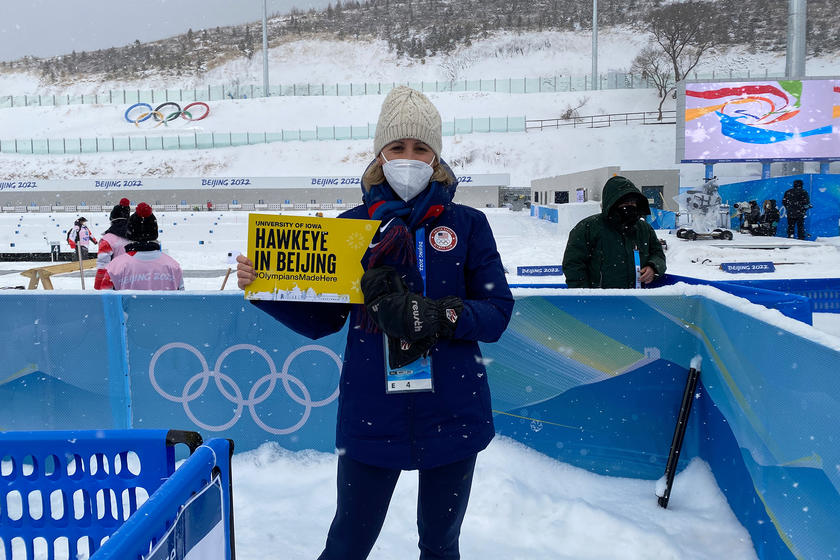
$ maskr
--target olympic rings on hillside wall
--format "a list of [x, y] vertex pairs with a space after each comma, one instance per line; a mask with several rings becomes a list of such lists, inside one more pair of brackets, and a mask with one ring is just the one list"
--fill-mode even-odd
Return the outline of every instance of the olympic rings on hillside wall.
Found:
[[206, 118], [209, 114], [209, 106], [203, 102], [194, 102], [187, 105], [182, 109], [178, 103], [174, 102], [163, 102], [153, 109], [151, 105], [144, 102], [132, 104], [125, 112], [124, 117], [127, 122], [132, 123], [139, 127], [141, 123], [151, 119], [156, 122], [155, 127], [168, 123], [180, 117], [188, 121], [198, 121]]
[[[209, 431], [224, 431], [236, 424], [242, 415], [243, 407], [247, 406], [254, 422], [265, 431], [277, 435], [286, 435], [297, 431], [306, 423], [313, 408], [323, 407], [334, 401], [338, 397], [339, 391], [338, 383], [334, 392], [326, 398], [317, 401], [313, 400], [306, 385], [298, 378], [289, 373], [290, 366], [296, 357], [306, 352], [318, 352], [324, 354], [336, 364], [339, 376], [342, 368], [342, 360], [329, 348], [319, 345], [305, 345], [297, 348], [287, 357], [279, 373], [276, 369], [276, 365], [268, 353], [262, 348], [248, 344], [239, 344], [228, 347], [218, 358], [213, 369], [209, 370], [208, 365], [202, 353], [192, 345], [180, 342], [173, 342], [163, 346], [154, 353], [149, 365], [149, 379], [156, 392], [169, 401], [181, 403], [187, 416], [196, 426]], [[167, 351], [176, 348], [186, 350], [198, 358], [201, 370], [190, 377], [186, 382], [180, 396], [167, 393], [157, 382], [155, 368], [159, 358]], [[287, 428], [275, 428], [266, 424], [257, 414], [255, 406], [263, 402], [272, 394], [279, 378], [289, 398], [305, 408], [299, 422]], [[240, 388], [232, 377], [222, 373], [222, 364], [227, 356], [236, 351], [244, 350], [257, 354], [263, 358], [268, 365], [269, 373], [255, 381], [246, 400]], [[212, 378], [220, 395], [235, 405], [233, 417], [227, 422], [217, 425], [206, 424], [198, 420], [190, 408], [190, 403], [202, 396]], [[267, 383], [266, 389], [257, 396], [257, 392]], [[292, 384], [296, 386], [297, 392], [291, 388]], [[167, 377], [171, 377], [172, 372], [167, 372]]]

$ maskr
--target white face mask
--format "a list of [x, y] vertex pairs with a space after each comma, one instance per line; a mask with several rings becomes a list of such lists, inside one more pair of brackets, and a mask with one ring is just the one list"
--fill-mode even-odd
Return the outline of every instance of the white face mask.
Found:
[[427, 187], [434, 170], [429, 164], [418, 160], [406, 159], [397, 159], [389, 161], [382, 155], [385, 163], [382, 167], [386, 180], [395, 193], [403, 200], [407, 202], [414, 198]]

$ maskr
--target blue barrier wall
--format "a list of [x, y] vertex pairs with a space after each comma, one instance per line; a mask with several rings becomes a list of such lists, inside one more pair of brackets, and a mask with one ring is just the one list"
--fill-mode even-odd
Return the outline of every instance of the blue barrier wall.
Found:
[[[652, 287], [658, 287], [680, 283], [699, 285], [709, 285], [733, 294], [770, 309], [775, 309], [787, 316], [807, 324], [813, 324], [813, 312], [840, 313], [840, 279], [804, 279], [728, 282], [730, 281], [710, 281], [666, 273], [665, 275], [654, 282]], [[510, 288], [567, 288], [565, 283], [547, 283], [512, 284]]]
[[818, 278], [816, 279], [788, 279], [766, 280], [738, 280], [736, 284], [747, 287], [752, 287], [806, 297], [810, 300], [812, 311], [820, 313], [840, 313], [840, 278]]
[[550, 207], [542, 206], [537, 206], [537, 217], [542, 220], [546, 220], [554, 223], [558, 223], [559, 216], [558, 209]]
[[[720, 186], [719, 191], [724, 202], [731, 205], [737, 202], [755, 200], [761, 205], [765, 199], [775, 199], [782, 215], [777, 235], [786, 238], [787, 224], [786, 213], [781, 204], [784, 192], [792, 187], [793, 179], [803, 179], [803, 186], [809, 194], [813, 208], [809, 210], [805, 222], [805, 228], [811, 240], [818, 236], [825, 237], [835, 237], [840, 235], [840, 174], [804, 174], [727, 184]], [[738, 220], [733, 217], [732, 228], [738, 228]]]
[[[809, 325], [813, 324], [813, 311], [814, 303], [811, 298], [800, 293], [794, 293], [786, 288], [794, 288], [797, 284], [786, 284], [761, 281], [751, 283], [747, 281], [741, 282], [712, 281], [666, 273], [663, 277], [657, 280], [657, 286], [675, 284], [680, 282], [697, 285], [709, 285], [768, 308], [777, 310], [789, 317], [793, 318]], [[833, 283], [840, 297], [840, 279], [835, 279]], [[816, 293], [817, 289], [810, 292]]]
[[[557, 295], [518, 297], [511, 325], [498, 343], [483, 346], [491, 384], [497, 431], [516, 438], [551, 456], [601, 473], [652, 479], [662, 476], [689, 362], [698, 354], [703, 360], [701, 381], [682, 456], [682, 463], [697, 455], [709, 462], [735, 513], [750, 533], [762, 558], [825, 558], [840, 552], [833, 530], [827, 525], [840, 505], [840, 453], [833, 430], [840, 412], [840, 381], [834, 372], [840, 360], [840, 341], [786, 317], [772, 325], [737, 309], [761, 310], [707, 286], [684, 286], [611, 294], [579, 290], [557, 290]], [[235, 294], [52, 294], [16, 293], [0, 295], [7, 319], [0, 327], [0, 403], [0, 429], [155, 427], [192, 429], [210, 436], [232, 438], [243, 451], [270, 440], [290, 449], [312, 448], [327, 451], [333, 448], [337, 390], [345, 332], [314, 342], [293, 334]]]

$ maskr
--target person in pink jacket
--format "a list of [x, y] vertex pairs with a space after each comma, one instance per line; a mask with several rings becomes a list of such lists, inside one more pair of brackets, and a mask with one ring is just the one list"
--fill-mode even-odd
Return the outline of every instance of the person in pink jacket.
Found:
[[129, 217], [126, 234], [130, 242], [125, 248], [126, 253], [113, 259], [106, 269], [102, 284], [103, 289], [112, 288], [116, 290], [184, 290], [182, 271], [177, 261], [162, 252], [158, 240], [158, 224], [150, 206], [145, 201], [137, 205], [135, 213]]
[[110, 226], [100, 238], [97, 254], [97, 270], [94, 285], [95, 290], [103, 289], [103, 281], [105, 277], [107, 265], [115, 258], [125, 253], [124, 246], [131, 242], [127, 239], [126, 233], [130, 211], [130, 201], [126, 198], [122, 198], [118, 204], [114, 206], [110, 214]]
[[73, 227], [67, 231], [67, 241], [73, 251], [73, 256], [72, 260], [76, 261], [80, 260], [87, 260], [89, 257], [89, 251], [88, 246], [90, 242], [97, 244], [98, 242], [91, 232], [87, 225], [87, 220], [83, 217], [79, 217], [74, 223]]

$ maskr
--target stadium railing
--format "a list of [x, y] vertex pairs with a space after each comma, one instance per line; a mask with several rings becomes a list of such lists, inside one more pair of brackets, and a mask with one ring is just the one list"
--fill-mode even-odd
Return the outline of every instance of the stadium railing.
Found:
[[[299, 129], [276, 132], [217, 132], [182, 134], [167, 136], [158, 135], [121, 137], [37, 139], [5, 138], [0, 139], [0, 153], [11, 154], [31, 154], [35, 155], [101, 153], [129, 151], [170, 151], [174, 150], [222, 148], [271, 143], [275, 142], [372, 139], [375, 133], [375, 124], [370, 123], [359, 126], [337, 126], [317, 127], [312, 130]], [[442, 132], [445, 137], [460, 134], [498, 132], [525, 132], [525, 116], [504, 116], [500, 117], [479, 117], [455, 118], [442, 123]]]
[[[477, 79], [459, 79], [412, 82], [337, 83], [325, 84], [298, 83], [269, 85], [267, 96], [341, 96], [382, 95], [399, 85], [406, 85], [424, 92], [467, 92], [471, 91], [521, 94], [567, 92], [612, 89], [642, 89], [655, 87], [650, 80], [638, 74], [614, 72], [599, 75], [598, 87], [594, 89], [591, 75], [572, 75]], [[205, 87], [189, 89], [117, 90], [88, 94], [11, 95], [0, 96], [0, 108], [36, 106], [53, 106], [77, 104], [108, 104], [180, 102], [202, 102], [266, 97], [263, 86], [253, 84], [245, 85], [233, 84], [229, 85], [209, 85]], [[766, 69], [747, 69], [744, 73], [731, 70], [727, 73], [692, 74], [692, 79], [731, 79], [735, 78], [754, 79], [780, 77], [784, 74], [772, 74]]]

